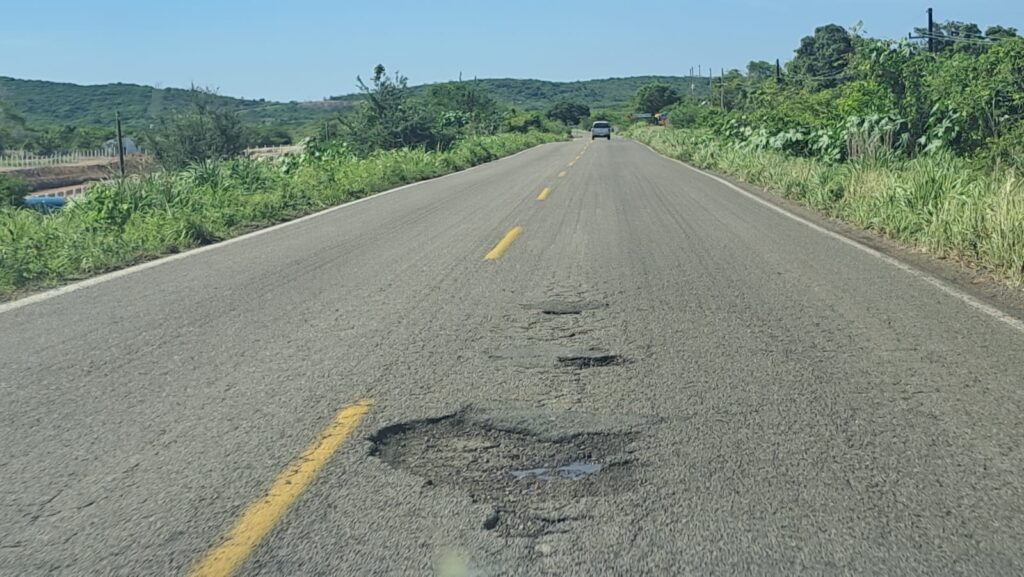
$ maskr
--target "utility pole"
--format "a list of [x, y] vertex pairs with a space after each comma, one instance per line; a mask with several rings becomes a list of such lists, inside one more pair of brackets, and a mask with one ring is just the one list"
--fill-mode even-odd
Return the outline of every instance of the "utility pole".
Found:
[[927, 9], [928, 23], [928, 50], [931, 54], [935, 52], [934, 26], [933, 17], [933, 11], [932, 7]]
[[126, 174], [124, 146], [121, 121], [119, 111], [115, 111], [116, 128], [118, 155], [119, 153], [119, 165], [121, 178], [124, 178]]
[[781, 71], [780, 60], [776, 58], [775, 69], [775, 78], [777, 83], [781, 83]]
[[724, 68], [721, 69], [720, 84], [720, 93], [721, 107], [724, 112], [725, 109], [725, 89], [724, 72]]
[[694, 96], [695, 85], [694, 82], [694, 68], [690, 67], [689, 79], [690, 93], [691, 98], [695, 97]]

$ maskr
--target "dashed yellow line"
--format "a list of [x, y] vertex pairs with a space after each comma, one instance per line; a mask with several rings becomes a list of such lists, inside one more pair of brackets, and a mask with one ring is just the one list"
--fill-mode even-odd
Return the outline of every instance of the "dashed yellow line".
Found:
[[542, 191], [537, 198], [537, 200], [542, 201], [546, 200], [550, 194], [551, 191], [550, 187], [545, 187]]
[[570, 167], [571, 167], [575, 164], [575, 160], [571, 161], [570, 161], [567, 166]]
[[564, 177], [567, 175], [567, 171], [562, 170], [558, 175], [558, 177]]
[[518, 237], [519, 237], [523, 230], [522, 226], [517, 226], [509, 231], [501, 241], [485, 256], [485, 260], [498, 260]]
[[283, 516], [291, 505], [304, 491], [346, 438], [352, 433], [373, 405], [372, 400], [364, 400], [341, 409], [334, 420], [306, 450], [301, 456], [279, 475], [264, 497], [250, 506], [236, 523], [223, 542], [209, 552], [194, 567], [190, 573], [190, 577], [229, 577], [239, 568]]

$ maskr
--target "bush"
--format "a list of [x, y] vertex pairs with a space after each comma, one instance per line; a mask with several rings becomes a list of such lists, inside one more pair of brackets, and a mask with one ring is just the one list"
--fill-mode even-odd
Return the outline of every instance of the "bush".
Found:
[[214, 103], [209, 92], [193, 89], [193, 103], [190, 109], [161, 122], [160, 127], [150, 136], [150, 147], [158, 163], [168, 169], [179, 169], [194, 163], [200, 163], [210, 160], [225, 160], [239, 155], [247, 146], [246, 130], [236, 113]]
[[0, 174], [0, 206], [19, 206], [23, 204], [23, 198], [31, 189], [24, 180], [18, 177], [4, 174]]

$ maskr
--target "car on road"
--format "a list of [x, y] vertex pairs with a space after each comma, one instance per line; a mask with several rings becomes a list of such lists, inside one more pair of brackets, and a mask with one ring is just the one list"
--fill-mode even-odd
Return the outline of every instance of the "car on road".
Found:
[[606, 121], [598, 121], [593, 123], [591, 134], [592, 134], [592, 140], [599, 138], [606, 138], [610, 141], [612, 129], [610, 123]]

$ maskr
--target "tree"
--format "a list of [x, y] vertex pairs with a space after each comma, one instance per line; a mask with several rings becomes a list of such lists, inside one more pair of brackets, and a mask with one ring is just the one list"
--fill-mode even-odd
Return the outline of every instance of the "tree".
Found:
[[432, 132], [432, 124], [429, 112], [424, 105], [411, 100], [406, 78], [397, 72], [393, 77], [387, 76], [385, 67], [379, 63], [375, 69], [369, 86], [358, 76], [357, 81], [363, 100], [351, 118], [339, 118], [343, 128], [341, 138], [359, 154], [368, 154], [376, 150], [387, 150], [415, 146], [433, 146], [437, 143]]
[[806, 78], [810, 83], [827, 88], [835, 87], [842, 82], [844, 73], [854, 51], [854, 46], [849, 31], [835, 24], [830, 24], [815, 29], [814, 35], [803, 38], [794, 58], [789, 65], [790, 71]]
[[[984, 52], [987, 48], [987, 41], [979, 26], [974, 23], [955, 21], [948, 21], [935, 24], [931, 36], [936, 52], [951, 50], [976, 55]], [[915, 28], [915, 34], [927, 37], [929, 32], [927, 28]]]
[[25, 132], [26, 128], [25, 120], [10, 107], [2, 102], [0, 102], [0, 154], [6, 149], [14, 146], [15, 140]]
[[215, 94], [209, 90], [192, 87], [192, 103], [189, 109], [175, 114], [169, 119], [163, 120], [150, 138], [150, 145], [156, 159], [165, 168], [179, 168], [209, 160], [226, 159], [238, 156], [246, 147], [246, 131], [237, 114], [219, 104], [211, 97]]
[[1000, 40], [1018, 37], [1018, 29], [1013, 27], [1006, 27], [995, 25], [987, 28], [984, 33], [986, 38], [994, 40]]
[[473, 82], [453, 82], [429, 86], [423, 100], [433, 123], [432, 128], [438, 145], [445, 149], [463, 136], [474, 134], [493, 134], [499, 130], [501, 122], [501, 113], [499, 104], [490, 96], [486, 89]]
[[747, 76], [750, 80], [757, 81], [766, 80], [773, 77], [775, 74], [775, 65], [765, 61], [750, 61], [747, 66]]
[[674, 88], [667, 84], [661, 83], [651, 83], [640, 87], [634, 96], [633, 101], [634, 109], [638, 112], [655, 114], [661, 111], [679, 100], [679, 95]]
[[582, 119], [590, 116], [590, 110], [588, 106], [576, 102], [560, 101], [551, 107], [546, 114], [548, 118], [559, 121], [566, 125], [577, 125]]

